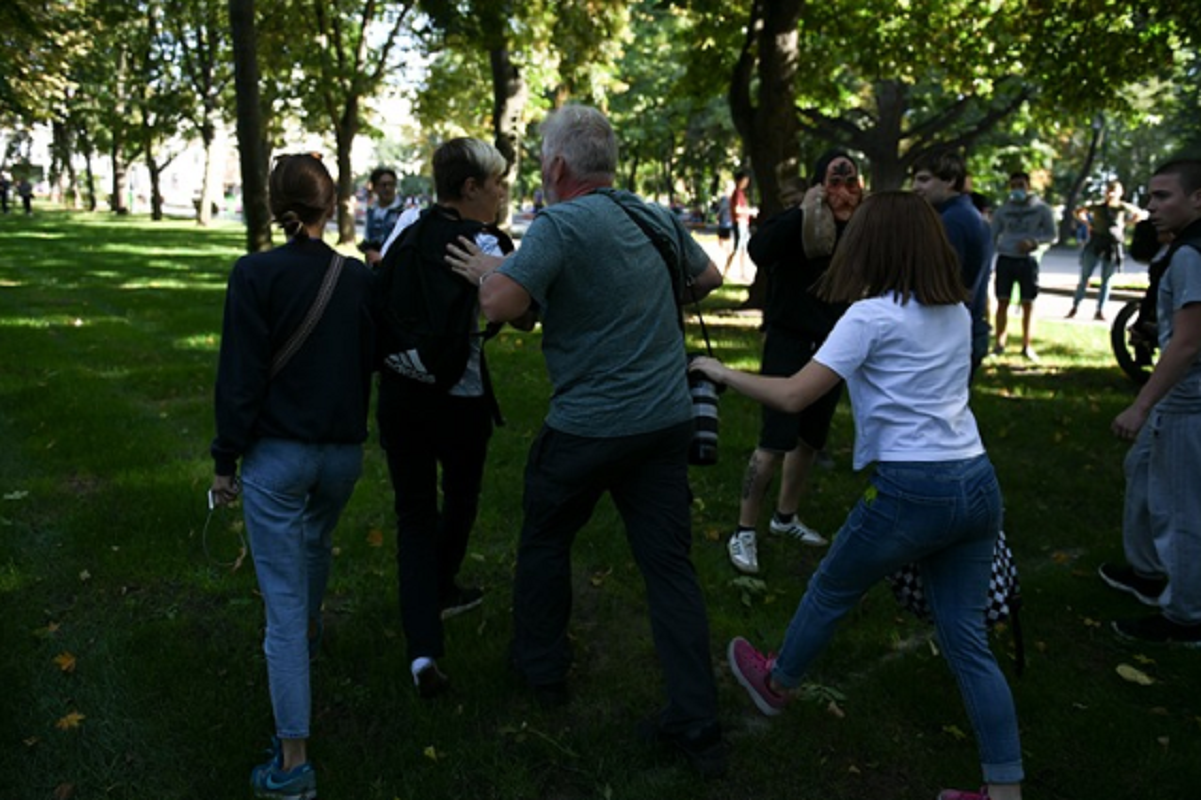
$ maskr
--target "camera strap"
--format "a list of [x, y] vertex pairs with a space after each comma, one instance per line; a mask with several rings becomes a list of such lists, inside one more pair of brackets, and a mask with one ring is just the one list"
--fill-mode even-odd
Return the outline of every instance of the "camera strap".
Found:
[[[677, 308], [680, 330], [684, 331], [683, 294], [681, 283], [686, 289], [694, 304], [695, 312], [699, 322], [707, 355], [713, 357], [713, 350], [702, 313], [699, 299], [696, 295], [694, 283], [685, 273], [679, 262], [679, 256], [666, 235], [660, 230], [653, 227], [641, 214], [637, 213], [621, 200], [613, 189], [606, 187], [594, 191], [608, 198], [624, 211], [647, 237], [660, 255], [668, 271]], [[639, 199], [639, 204], [645, 207], [646, 203]]]

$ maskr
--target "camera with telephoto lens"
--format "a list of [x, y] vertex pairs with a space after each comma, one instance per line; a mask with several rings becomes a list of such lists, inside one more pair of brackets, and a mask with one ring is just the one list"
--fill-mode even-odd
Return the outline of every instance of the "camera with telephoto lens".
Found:
[[688, 376], [689, 389], [692, 403], [694, 423], [694, 431], [689, 450], [689, 464], [703, 466], [716, 464], [718, 459], [718, 433], [719, 429], [718, 400], [719, 386], [702, 373], [689, 371]]

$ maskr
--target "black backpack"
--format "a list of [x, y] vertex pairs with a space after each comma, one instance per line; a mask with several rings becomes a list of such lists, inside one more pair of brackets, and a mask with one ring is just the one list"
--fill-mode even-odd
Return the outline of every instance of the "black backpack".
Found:
[[462, 378], [471, 353], [471, 338], [492, 336], [496, 329], [478, 330], [477, 288], [453, 273], [445, 261], [446, 245], [461, 236], [472, 239], [484, 229], [498, 238], [502, 251], [511, 253], [513, 246], [508, 236], [494, 227], [475, 221], [462, 219], [453, 209], [436, 205], [424, 211], [388, 250], [379, 267], [379, 285], [383, 307], [379, 328], [382, 370], [442, 391], [450, 389]]

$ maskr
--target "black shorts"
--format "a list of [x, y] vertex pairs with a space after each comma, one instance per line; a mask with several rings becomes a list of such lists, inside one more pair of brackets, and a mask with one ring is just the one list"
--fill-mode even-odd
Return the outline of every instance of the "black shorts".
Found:
[[1015, 257], [998, 255], [996, 265], [995, 290], [998, 303], [1006, 303], [1010, 302], [1015, 282], [1020, 288], [1020, 297], [1022, 302], [1032, 302], [1039, 294], [1039, 265], [1037, 260], [1030, 256]]
[[730, 226], [719, 226], [717, 232], [718, 239], [727, 240], [731, 238], [734, 229]]
[[[819, 450], [825, 447], [833, 415], [842, 391], [842, 382], [799, 413], [790, 413], [763, 406], [759, 448], [770, 452], [785, 453], [796, 448], [798, 442], [803, 442], [812, 449]], [[821, 343], [811, 338], [769, 327], [765, 338], [760, 373], [769, 376], [790, 376], [807, 364]]]

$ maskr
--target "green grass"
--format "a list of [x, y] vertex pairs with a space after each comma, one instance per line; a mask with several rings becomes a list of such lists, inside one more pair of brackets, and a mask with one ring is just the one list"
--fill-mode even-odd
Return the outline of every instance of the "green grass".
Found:
[[[207, 558], [202, 544], [212, 428], [211, 395], [225, 277], [243, 242], [240, 228], [197, 229], [191, 223], [46, 213], [0, 218], [0, 749], [0, 796], [7, 798], [225, 798], [249, 796], [246, 779], [272, 729], [260, 640], [262, 612], [250, 563], [232, 571]], [[390, 492], [382, 453], [369, 441], [365, 474], [340, 526], [327, 614], [328, 640], [314, 673], [314, 756], [325, 798], [847, 798], [931, 798], [940, 786], [973, 787], [979, 780], [975, 745], [951, 675], [928, 644], [930, 629], [903, 615], [882, 586], [869, 593], [812, 672], [806, 698], [770, 724], [757, 714], [723, 666], [723, 643], [738, 633], [775, 647], [821, 551], [764, 538], [762, 588], [740, 584], [726, 562], [723, 540], [734, 520], [742, 468], [757, 436], [758, 407], [729, 392], [722, 397], [721, 463], [693, 471], [695, 561], [709, 604], [723, 719], [734, 747], [728, 779], [702, 783], [672, 757], [645, 749], [633, 735], [636, 722], [663, 702], [640, 582], [613, 507], [605, 502], [576, 545], [575, 701], [559, 713], [538, 710], [507, 673], [508, 607], [525, 451], [544, 414], [548, 391], [536, 335], [509, 331], [488, 346], [508, 425], [493, 438], [481, 514], [464, 575], [490, 589], [482, 612], [449, 621], [445, 665], [456, 687], [445, 701], [419, 702], [409, 680], [397, 610]], [[1099, 563], [1121, 557], [1122, 445], [1108, 434], [1109, 422], [1134, 391], [1109, 355], [1105, 329], [1047, 321], [1036, 328], [1042, 363], [1032, 369], [1013, 356], [986, 364], [972, 401], [1005, 493], [1008, 531], [1023, 574], [1028, 671], [1012, 680], [1022, 728], [1030, 798], [1191, 797], [1201, 771], [1201, 702], [1197, 653], [1129, 646], [1114, 640], [1107, 621], [1143, 610], [1094, 578]], [[849, 409], [841, 407], [831, 436], [835, 469], [817, 472], [802, 509], [806, 523], [834, 532], [865, 483], [849, 469], [852, 435]], [[746, 368], [758, 364], [756, 319], [734, 311], [745, 290], [733, 286], [707, 302], [710, 331], [721, 357]], [[219, 511], [208, 534], [213, 560], [237, 555], [237, 514]], [[1114, 669], [1126, 662], [1155, 679], [1149, 687], [1124, 681]], [[1002, 630], [993, 640], [1011, 675], [1012, 637]], [[55, 724], [73, 712], [84, 715], [77, 727], [61, 731]], [[71, 673], [54, 662], [64, 652], [76, 657]]]

